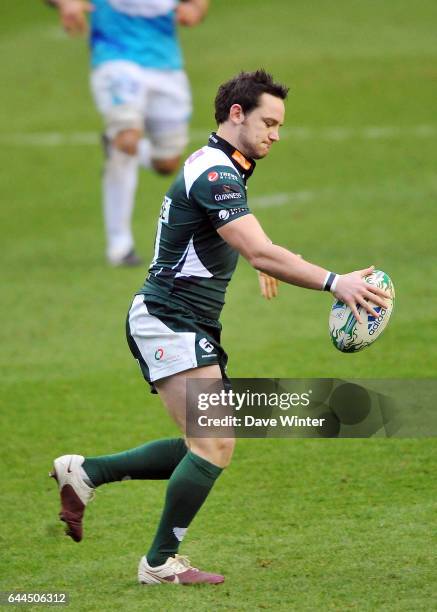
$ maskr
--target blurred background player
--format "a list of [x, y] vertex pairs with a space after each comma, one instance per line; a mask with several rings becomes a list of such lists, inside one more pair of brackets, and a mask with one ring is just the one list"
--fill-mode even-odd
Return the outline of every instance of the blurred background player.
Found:
[[97, 0], [91, 3], [80, 0], [47, 0], [58, 8], [62, 26], [71, 36], [88, 32], [91, 51], [91, 87], [97, 108], [103, 117], [105, 125], [103, 140], [106, 157], [102, 182], [104, 217], [107, 243], [106, 256], [111, 265], [133, 266], [142, 263], [136, 252], [131, 227], [135, 198], [139, 165], [165, 175], [175, 172], [188, 139], [188, 124], [191, 113], [191, 96], [189, 83], [183, 68], [183, 60], [177, 36], [177, 25], [194, 26], [202, 21], [208, 10], [208, 0]]

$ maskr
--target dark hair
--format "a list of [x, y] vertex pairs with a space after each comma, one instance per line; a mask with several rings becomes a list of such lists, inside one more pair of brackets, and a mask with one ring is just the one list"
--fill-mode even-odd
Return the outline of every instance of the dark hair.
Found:
[[230, 109], [233, 104], [240, 104], [245, 114], [255, 109], [259, 104], [259, 98], [264, 93], [270, 94], [283, 100], [286, 99], [289, 89], [281, 84], [274, 82], [272, 75], [268, 73], [265, 70], [261, 69], [254, 72], [241, 72], [230, 80], [220, 85], [215, 100], [215, 117], [217, 124], [223, 123], [228, 119]]

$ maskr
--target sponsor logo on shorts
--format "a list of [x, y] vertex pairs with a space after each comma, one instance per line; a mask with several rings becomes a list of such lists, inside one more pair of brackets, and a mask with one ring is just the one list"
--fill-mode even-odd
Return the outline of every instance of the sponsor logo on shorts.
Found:
[[172, 354], [160, 347], [155, 352], [154, 357], [156, 361], [165, 361], [166, 366], [167, 365], [177, 361], [181, 360], [183, 356], [182, 355], [181, 353]]
[[230, 214], [231, 213], [227, 210], [224, 209], [219, 211], [219, 217], [221, 220], [225, 220], [229, 218]]
[[205, 337], [200, 340], [199, 341], [199, 346], [208, 353], [211, 353], [214, 349], [214, 347], [211, 342], [208, 341], [206, 337]]
[[219, 178], [219, 173], [215, 171], [213, 171], [208, 173], [208, 181], [213, 182], [218, 180]]
[[159, 361], [163, 358], [164, 354], [164, 352], [163, 348], [159, 348], [155, 351], [154, 358], [155, 356], [155, 360]]

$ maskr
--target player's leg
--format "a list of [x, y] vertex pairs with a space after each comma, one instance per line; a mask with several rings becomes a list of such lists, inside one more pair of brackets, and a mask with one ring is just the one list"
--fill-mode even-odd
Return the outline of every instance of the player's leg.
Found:
[[[182, 583], [191, 582], [202, 582], [217, 583], [223, 581], [223, 577], [215, 574], [210, 574], [191, 569], [188, 562], [177, 565], [180, 557], [176, 554], [190, 524], [205, 501], [216, 481], [226, 466], [230, 463], [235, 443], [234, 438], [193, 438], [187, 437], [188, 451], [175, 469], [168, 482], [165, 503], [158, 528], [151, 546], [146, 556], [141, 559], [139, 569], [139, 580], [147, 585], [166, 580], [176, 580]], [[173, 375], [156, 383], [159, 394], [169, 413], [181, 430], [185, 432], [187, 404], [186, 385], [189, 378], [221, 381], [221, 372], [218, 365], [212, 365]]]
[[[188, 438], [187, 442], [189, 450], [177, 467], [169, 480], [165, 507], [155, 539], [147, 556], [150, 565], [159, 565], [178, 552], [179, 544], [188, 526], [203, 503], [216, 480], [224, 468], [229, 465], [236, 441], [232, 438]], [[169, 413], [180, 429], [185, 432], [187, 403], [186, 394], [186, 383], [189, 378], [199, 379], [203, 378], [221, 380], [221, 372], [217, 364], [180, 373], [157, 382], [156, 385], [161, 398]]]
[[186, 426], [187, 412], [195, 411], [195, 405], [189, 406], [189, 402], [194, 403], [196, 398], [187, 398], [187, 379], [198, 380], [200, 384], [203, 379], [207, 379], [208, 385], [218, 393], [223, 387], [222, 374], [218, 364], [191, 369], [160, 380], [155, 383], [158, 393], [168, 412], [186, 438], [188, 449], [223, 469], [228, 466], [231, 460], [235, 444], [235, 438], [221, 438], [193, 437], [186, 433]]
[[160, 174], [165, 175], [174, 173], [178, 168], [182, 154], [188, 142], [188, 125], [192, 110], [191, 95], [188, 80], [183, 71], [173, 71], [169, 74], [164, 72], [150, 70], [145, 72], [145, 79], [151, 83], [148, 91], [145, 127], [150, 139], [149, 141], [142, 140], [139, 149], [141, 166], [147, 164]]
[[[67, 523], [67, 534], [77, 541], [81, 541], [83, 534], [82, 522], [86, 506], [93, 497], [94, 488], [106, 483], [130, 478], [141, 479], [169, 478], [176, 466], [188, 450], [183, 439], [154, 441], [131, 450], [113, 455], [85, 458], [81, 455], [65, 455], [55, 459], [52, 474], [58, 483], [61, 500], [60, 518]], [[130, 311], [126, 329], [128, 342], [134, 357], [140, 361], [146, 379], [150, 382], [149, 368], [144, 360], [132, 335], [139, 330], [142, 338], [137, 341], [153, 346], [153, 338], [162, 331], [162, 325], [158, 318], [149, 314], [142, 297], [137, 296], [134, 300]], [[189, 360], [186, 365], [187, 368], [192, 367], [193, 361]], [[170, 334], [170, 341], [179, 336]], [[182, 342], [186, 342], [186, 335], [182, 337]], [[187, 348], [184, 343], [182, 349]]]
[[99, 486], [116, 481], [131, 480], [168, 480], [187, 451], [187, 445], [183, 438], [154, 440], [132, 449], [114, 454], [91, 457], [85, 457], [81, 455], [65, 455], [55, 459], [51, 474], [58, 482], [61, 500], [60, 518], [67, 524], [67, 535], [77, 542], [81, 541], [83, 536], [83, 518], [86, 506], [94, 498], [94, 489]]
[[138, 163], [138, 145], [142, 135], [145, 100], [141, 69], [128, 62], [108, 62], [97, 68], [92, 74], [91, 84], [96, 104], [105, 121], [105, 134], [104, 138], [106, 158], [102, 181], [103, 205], [107, 245], [107, 258], [112, 265], [137, 265], [141, 262], [134, 252], [134, 240], [132, 235], [131, 224], [137, 185]]
[[[218, 326], [209, 326], [184, 309], [173, 308], [151, 301], [138, 294], [134, 299], [128, 315], [126, 330], [129, 345], [133, 355], [137, 360], [147, 381], [152, 381], [169, 413], [181, 431], [186, 433], [186, 412], [188, 403], [196, 407], [196, 395], [193, 401], [186, 391], [188, 379], [198, 379], [204, 385], [223, 388], [224, 384], [222, 379], [227, 357], [220, 344]], [[154, 540], [148, 554], [141, 559], [138, 574], [140, 582], [150, 584], [167, 580], [221, 582], [224, 577], [191, 571], [179, 559], [177, 554], [179, 545], [186, 530], [224, 468], [230, 461], [235, 443], [234, 439], [193, 439], [189, 434], [186, 439], [190, 449], [173, 472], [168, 482], [165, 504]], [[203, 339], [215, 349], [214, 355], [209, 353], [214, 364], [200, 368], [205, 352]]]

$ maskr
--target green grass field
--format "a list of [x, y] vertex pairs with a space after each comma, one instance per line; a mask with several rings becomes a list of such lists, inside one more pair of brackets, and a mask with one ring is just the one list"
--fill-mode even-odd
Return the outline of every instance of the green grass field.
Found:
[[[36, 0], [14, 0], [2, 11], [2, 84], [0, 120], [2, 273], [1, 380], [2, 424], [2, 547], [1, 590], [68, 591], [72, 610], [309, 610], [436, 610], [436, 439], [302, 440], [241, 440], [232, 465], [193, 524], [182, 549], [197, 565], [226, 573], [227, 582], [219, 588], [141, 588], [135, 583], [138, 558], [146, 551], [160, 512], [165, 483], [129, 482], [101, 488], [86, 516], [86, 537], [79, 546], [63, 536], [55, 485], [46, 477], [54, 457], [68, 452], [98, 455], [176, 433], [156, 397], [149, 394], [124, 339], [124, 318], [133, 293], [142, 283], [145, 271], [110, 269], [105, 265], [100, 203], [101, 154], [97, 143], [100, 124], [88, 91], [87, 50], [83, 40], [68, 40], [57, 27], [56, 15]], [[333, 3], [278, 0], [212, 0], [211, 14], [201, 28], [181, 32], [195, 102], [191, 150], [201, 145], [213, 127], [212, 102], [218, 84], [240, 69], [264, 67], [292, 87], [282, 141], [259, 166], [248, 188], [254, 211], [273, 240], [332, 270], [344, 272], [374, 264], [391, 274], [397, 290], [396, 314], [382, 340], [363, 354], [344, 355], [332, 349], [327, 332], [329, 296], [282, 285], [279, 299], [268, 304], [259, 297], [255, 272], [242, 260], [232, 282], [222, 320], [231, 377], [435, 378], [437, 366], [436, 258], [437, 134], [436, 106], [437, 8], [435, 1], [343, 0]], [[139, 249], [150, 260], [157, 213], [169, 179], [142, 174], [134, 224]]]

